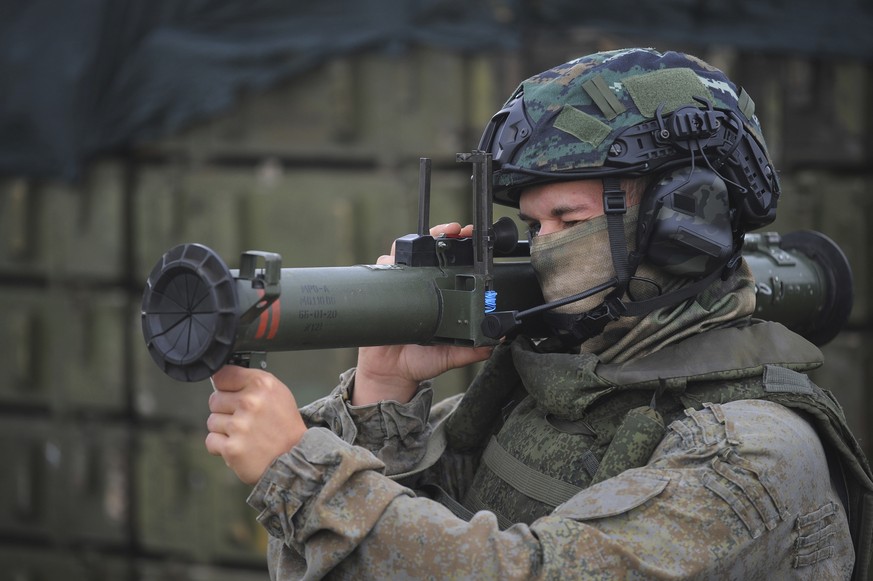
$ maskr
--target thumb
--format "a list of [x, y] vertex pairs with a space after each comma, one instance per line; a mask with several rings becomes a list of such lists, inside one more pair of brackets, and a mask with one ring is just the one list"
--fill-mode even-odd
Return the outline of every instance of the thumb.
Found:
[[473, 348], [454, 346], [446, 346], [446, 354], [449, 368], [453, 368], [462, 367], [483, 361], [489, 358], [493, 351], [493, 347], [483, 347]]

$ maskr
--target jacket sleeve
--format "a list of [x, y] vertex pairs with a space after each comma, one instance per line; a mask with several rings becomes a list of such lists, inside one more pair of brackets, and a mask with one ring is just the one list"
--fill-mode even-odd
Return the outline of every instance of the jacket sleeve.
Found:
[[480, 579], [486, 560], [490, 565], [485, 571], [493, 571], [495, 563], [516, 573], [505, 578], [525, 578], [538, 558], [538, 543], [528, 528], [523, 526], [504, 532], [499, 531], [492, 513], [481, 512], [469, 522], [458, 519], [442, 505], [426, 498], [416, 497], [412, 491], [383, 475], [384, 465], [369, 451], [348, 444], [326, 429], [312, 427], [292, 451], [278, 458], [257, 485], [247, 502], [261, 512], [258, 519], [271, 535], [268, 557], [271, 576], [273, 580], [316, 579], [331, 576], [360, 579], [395, 578], [406, 570], [412, 577], [425, 576], [442, 577], [440, 572], [461, 578]]
[[402, 474], [416, 468], [424, 456], [435, 427], [454, 409], [461, 396], [451, 397], [432, 406], [433, 390], [429, 381], [422, 382], [413, 398], [407, 404], [388, 400], [362, 406], [351, 406], [351, 393], [354, 386], [355, 368], [340, 375], [340, 383], [331, 394], [304, 407], [300, 410], [307, 427], [322, 427], [331, 431], [345, 442], [364, 448], [372, 453], [385, 465], [384, 472], [388, 475]]
[[457, 518], [439, 503], [419, 496], [380, 473], [385, 467], [371, 452], [343, 441], [330, 431], [316, 428], [308, 431], [297, 447], [278, 459], [259, 482], [249, 501], [270, 533], [270, 564], [272, 579], [324, 578], [583, 579], [643, 578], [765, 578], [769, 575], [801, 579], [848, 578], [854, 554], [847, 533], [846, 516], [830, 483], [822, 447], [808, 424], [793, 412], [769, 402], [734, 402], [709, 406], [674, 424], [646, 467], [630, 470], [582, 491], [552, 513], [528, 525], [518, 524], [501, 531], [492, 512], [480, 511], [468, 522]]

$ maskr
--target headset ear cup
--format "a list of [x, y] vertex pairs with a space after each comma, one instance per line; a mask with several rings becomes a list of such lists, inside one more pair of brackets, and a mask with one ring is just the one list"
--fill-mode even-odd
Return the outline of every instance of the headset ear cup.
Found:
[[724, 266], [734, 253], [734, 238], [732, 228], [728, 188], [723, 179], [710, 169], [683, 167], [669, 172], [652, 184], [645, 194], [640, 207], [637, 240], [637, 249], [646, 261], [674, 275], [696, 278], [705, 276]]

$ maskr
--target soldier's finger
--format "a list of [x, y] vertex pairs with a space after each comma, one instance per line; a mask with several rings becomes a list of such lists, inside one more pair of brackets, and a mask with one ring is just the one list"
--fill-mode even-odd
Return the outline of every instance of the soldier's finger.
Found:
[[460, 224], [456, 222], [451, 223], [443, 224], [435, 226], [430, 229], [430, 235], [435, 237], [440, 235], [455, 236], [459, 234], [461, 230]]
[[224, 450], [228, 437], [225, 435], [214, 432], [210, 432], [206, 437], [205, 444], [207, 451], [212, 455], [221, 456]]
[[237, 409], [239, 397], [236, 394], [236, 392], [214, 391], [210, 396], [208, 402], [209, 410], [213, 413], [232, 414]]
[[207, 428], [209, 432], [226, 435], [228, 435], [229, 424], [233, 416], [225, 413], [212, 413], [207, 419]]

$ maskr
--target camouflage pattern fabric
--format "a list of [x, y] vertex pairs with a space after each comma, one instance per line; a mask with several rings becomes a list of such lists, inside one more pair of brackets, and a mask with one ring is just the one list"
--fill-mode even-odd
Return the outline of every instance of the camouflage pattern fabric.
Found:
[[[461, 498], [481, 471], [479, 434], [467, 433], [458, 437], [467, 447], [449, 447], [437, 465], [400, 484], [384, 475], [409, 471], [418, 462], [433, 423], [464, 407], [463, 400], [435, 406], [433, 419], [425, 410], [430, 390], [426, 385], [409, 405], [386, 402], [354, 409], [345, 402], [354, 377], [349, 373], [332, 395], [303, 410], [312, 427], [297, 447], [276, 460], [248, 499], [271, 535], [269, 559], [272, 579], [320, 578], [357, 579], [616, 579], [735, 578], [848, 579], [855, 560], [844, 511], [831, 482], [824, 452], [814, 429], [798, 414], [771, 401], [694, 402], [693, 395], [673, 397], [698, 380], [727, 387], [761, 375], [768, 362], [803, 370], [820, 363], [819, 351], [776, 324], [764, 324], [706, 332], [626, 363], [604, 364], [591, 354], [539, 353], [532, 345], [517, 341], [500, 349], [497, 364], [513, 362], [518, 380], [509, 369], [483, 369], [486, 379], [508, 379], [511, 386], [490, 404], [520, 396], [519, 379], [532, 397], [516, 403], [508, 419], [496, 414], [496, 435], [508, 450], [518, 438], [508, 437], [514, 416], [536, 412], [551, 429], [593, 442], [614, 421], [597, 422], [592, 410], [645, 406], [658, 391], [667, 423], [666, 434], [645, 464], [586, 488], [567, 501], [502, 529], [494, 512], [481, 510], [466, 522], [441, 505], [412, 491], [430, 479]], [[579, 464], [579, 473], [588, 473], [581, 461], [585, 444], [563, 453], [562, 464]], [[576, 385], [568, 395], [546, 388], [558, 378]], [[706, 353], [706, 359], [689, 357], [689, 353]], [[532, 369], [518, 358], [537, 362]], [[365, 443], [373, 452], [348, 441]]]
[[[717, 280], [693, 299], [674, 306], [659, 309], [642, 317], [624, 317], [607, 325], [602, 334], [583, 343], [582, 350], [594, 353], [604, 362], [623, 362], [652, 353], [668, 345], [677, 343], [700, 332], [730, 325], [735, 321], [752, 313], [755, 307], [754, 278], [747, 264], [743, 261], [737, 271], [726, 280]], [[670, 275], [643, 262], [636, 274], [657, 281], [666, 292], [690, 283], [687, 279]]]

